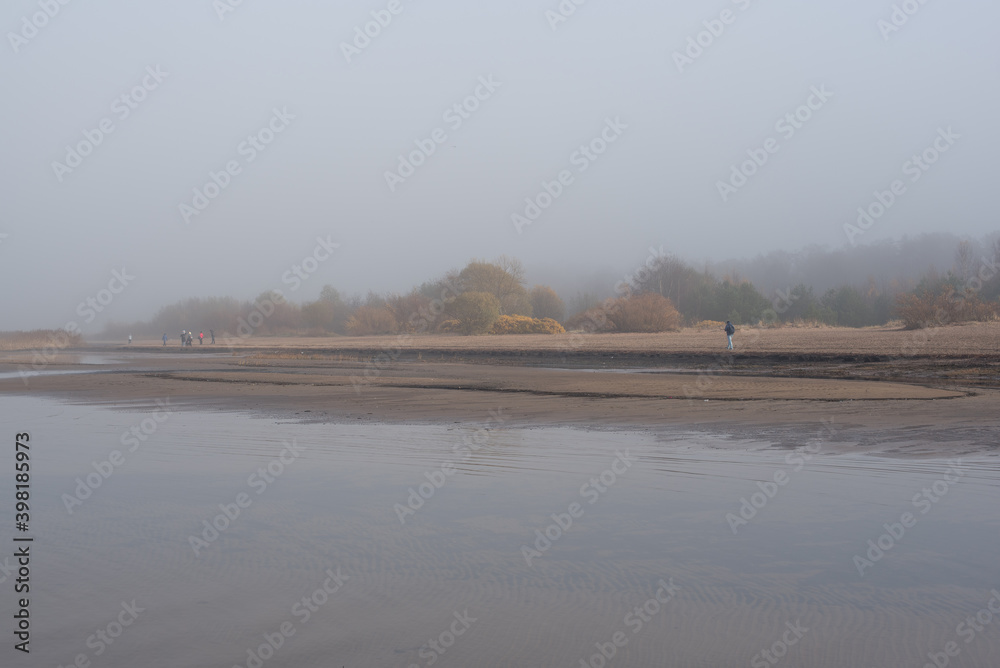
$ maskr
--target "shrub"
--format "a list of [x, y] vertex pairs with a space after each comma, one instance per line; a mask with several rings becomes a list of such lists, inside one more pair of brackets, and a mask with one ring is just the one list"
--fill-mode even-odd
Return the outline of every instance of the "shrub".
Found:
[[459, 331], [466, 335], [487, 333], [500, 316], [500, 301], [492, 294], [484, 292], [466, 292], [456, 297], [449, 310], [454, 319], [459, 321]]
[[550, 318], [531, 318], [524, 316], [500, 316], [490, 330], [490, 334], [552, 334], [565, 333], [565, 329], [557, 322]]
[[405, 296], [393, 295], [387, 299], [387, 306], [394, 316], [399, 326], [400, 332], [409, 333], [416, 333], [427, 328], [426, 321], [432, 299], [414, 290]]
[[581, 330], [589, 333], [614, 331], [614, 325], [610, 318], [619, 300], [608, 299], [598, 305], [576, 314], [565, 321], [565, 328], [570, 331]]
[[49, 330], [39, 330], [28, 331], [8, 331], [0, 332], [0, 350], [10, 351], [19, 350], [52, 348], [59, 349], [81, 345], [83, 341], [81, 333], [71, 333], [63, 329]]
[[301, 319], [303, 327], [312, 330], [317, 330], [325, 332], [333, 331], [334, 327], [335, 307], [331, 302], [323, 300], [317, 300], [317, 301], [305, 304], [301, 307]]
[[904, 294], [897, 298], [897, 314], [903, 320], [905, 329], [920, 329], [926, 327], [939, 326], [961, 322], [976, 321], [989, 321], [997, 318], [1000, 309], [996, 303], [983, 302], [975, 292], [969, 289], [962, 293], [948, 286], [939, 295], [927, 290], [919, 294]]
[[543, 319], [547, 318], [557, 321], [561, 321], [565, 316], [565, 306], [563, 301], [553, 289], [547, 286], [537, 285], [530, 292], [530, 298], [532, 309], [532, 316], [538, 319]]
[[456, 319], [448, 319], [441, 322], [437, 329], [438, 332], [443, 333], [455, 334], [462, 333], [461, 328], [461, 322]]
[[897, 297], [897, 314], [903, 321], [905, 329], [920, 329], [933, 321], [935, 310], [935, 299], [927, 294], [920, 296], [913, 294], [904, 294]]
[[615, 331], [624, 332], [654, 332], [675, 331], [680, 328], [680, 314], [669, 300], [656, 293], [646, 293], [641, 295], [617, 299], [608, 316], [614, 326]]
[[396, 333], [398, 325], [392, 313], [386, 307], [359, 306], [347, 321], [346, 326], [347, 333], [353, 336], [359, 336]]

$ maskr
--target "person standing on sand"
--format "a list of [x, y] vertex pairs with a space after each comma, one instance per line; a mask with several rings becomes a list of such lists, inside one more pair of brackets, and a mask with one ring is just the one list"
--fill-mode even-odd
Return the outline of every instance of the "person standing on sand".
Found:
[[182, 333], [180, 339], [180, 343], [182, 347], [186, 344], [186, 330], [182, 330]]
[[215, 344], [215, 339], [214, 330], [210, 329], [211, 343], [211, 344]]
[[199, 334], [199, 341], [200, 345], [203, 345], [204, 341], [204, 334], [202, 330]]
[[162, 339], [164, 348], [165, 347], [166, 347], [168, 339], [168, 337], [166, 333], [164, 333]]
[[128, 344], [131, 345], [132, 341], [132, 336], [133, 335], [129, 334], [128, 339]]
[[724, 329], [728, 339], [728, 345], [727, 350], [734, 350], [733, 344], [732, 337], [735, 332], [735, 328], [731, 322], [732, 321], [727, 320]]

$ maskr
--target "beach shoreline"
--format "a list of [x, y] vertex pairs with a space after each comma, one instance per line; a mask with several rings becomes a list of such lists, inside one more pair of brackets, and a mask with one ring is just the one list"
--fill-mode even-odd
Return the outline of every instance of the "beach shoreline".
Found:
[[777, 439], [789, 448], [836, 423], [838, 451], [879, 453], [897, 456], [936, 456], [997, 452], [1000, 437], [1000, 355], [982, 332], [956, 326], [938, 341], [974, 334], [982, 346], [946, 355], [934, 349], [915, 355], [869, 352], [861, 345], [823, 352], [792, 349], [777, 337], [759, 338], [756, 350], [734, 352], [700, 350], [700, 335], [689, 338], [687, 350], [651, 346], [651, 337], [621, 337], [618, 349], [609, 349], [607, 336], [586, 337], [575, 349], [557, 347], [562, 341], [536, 337], [505, 337], [505, 347], [479, 337], [460, 337], [465, 349], [454, 346], [456, 337], [413, 337], [410, 347], [387, 347], [393, 337], [377, 341], [341, 340], [255, 340], [229, 348], [198, 344], [191, 348], [92, 344], [53, 355], [36, 376], [21, 377], [19, 371], [32, 370], [30, 353], [8, 352], [0, 355], [0, 394], [41, 394], [76, 403], [135, 409], [166, 400], [179, 409], [247, 412], [276, 419], [314, 422], [489, 425], [502, 413], [502, 427], [561, 427], [674, 432], [688, 430], [727, 434], [734, 444]]

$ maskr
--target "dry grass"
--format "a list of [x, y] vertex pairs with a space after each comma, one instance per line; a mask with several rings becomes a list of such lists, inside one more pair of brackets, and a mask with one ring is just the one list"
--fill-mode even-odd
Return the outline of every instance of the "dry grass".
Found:
[[30, 331], [14, 331], [0, 332], [0, 350], [6, 351], [29, 350], [35, 349], [40, 350], [53, 347], [62, 348], [79, 346], [82, 342], [82, 336], [78, 334], [71, 334], [63, 330], [34, 330]]

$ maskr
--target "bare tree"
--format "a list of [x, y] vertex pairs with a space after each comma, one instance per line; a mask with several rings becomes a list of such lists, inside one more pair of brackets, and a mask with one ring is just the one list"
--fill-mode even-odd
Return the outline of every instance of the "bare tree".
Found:
[[519, 260], [502, 255], [496, 262], [487, 262], [473, 259], [458, 275], [458, 282], [463, 292], [484, 292], [494, 295], [500, 303], [501, 315], [531, 315], [531, 303], [524, 285], [524, 269]]

